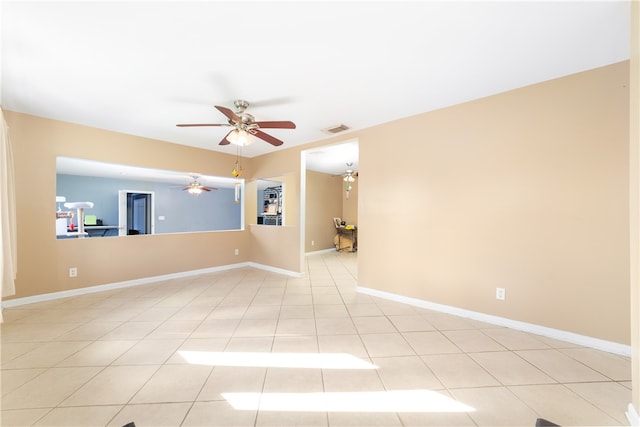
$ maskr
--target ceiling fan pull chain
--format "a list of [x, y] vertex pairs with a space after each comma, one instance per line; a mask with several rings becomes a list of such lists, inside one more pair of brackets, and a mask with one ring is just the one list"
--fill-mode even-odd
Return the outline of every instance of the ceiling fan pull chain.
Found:
[[239, 177], [241, 176], [243, 171], [241, 166], [239, 164], [239, 153], [241, 148], [240, 145], [237, 145], [237, 153], [236, 160], [232, 174], [235, 177]]

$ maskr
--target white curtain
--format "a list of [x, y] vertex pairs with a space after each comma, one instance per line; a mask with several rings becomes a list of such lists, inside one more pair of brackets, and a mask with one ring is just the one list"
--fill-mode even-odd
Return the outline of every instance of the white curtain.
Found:
[[[15, 294], [15, 281], [17, 270], [17, 237], [16, 214], [15, 181], [12, 151], [8, 133], [8, 129], [1, 107], [0, 109], [0, 215], [1, 219], [0, 230], [0, 261], [1, 295], [3, 297], [10, 296]], [[0, 322], [2, 322], [2, 313], [0, 309]]]

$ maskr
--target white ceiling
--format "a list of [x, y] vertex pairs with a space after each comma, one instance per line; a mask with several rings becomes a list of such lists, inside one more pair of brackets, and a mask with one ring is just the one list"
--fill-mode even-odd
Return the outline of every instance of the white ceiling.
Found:
[[[355, 130], [628, 59], [630, 3], [615, 1], [537, 1], [521, 2], [449, 1], [299, 2], [245, 1], [34, 2], [5, 0], [0, 3], [2, 18], [2, 80], [0, 101], [3, 109], [212, 150], [236, 154], [236, 146], [218, 146], [229, 127], [177, 128], [176, 123], [227, 123], [214, 104], [232, 108], [234, 99], [247, 99], [251, 104], [248, 111], [259, 120], [292, 120], [298, 127], [294, 130], [267, 130], [285, 143], [278, 149], [259, 139], [240, 153], [249, 157], [327, 138], [324, 129], [343, 124]], [[330, 173], [344, 172], [346, 162], [355, 160], [332, 152], [324, 167]], [[311, 163], [328, 155], [307, 155]]]

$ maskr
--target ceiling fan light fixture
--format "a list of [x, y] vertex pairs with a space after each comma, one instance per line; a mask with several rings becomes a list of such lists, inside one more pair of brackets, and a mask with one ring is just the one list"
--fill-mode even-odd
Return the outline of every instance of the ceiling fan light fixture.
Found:
[[254, 142], [250, 134], [244, 130], [240, 129], [236, 129], [228, 134], [226, 138], [230, 143], [239, 146], [247, 146]]
[[189, 194], [197, 195], [201, 194], [203, 190], [200, 187], [193, 185], [187, 190]]

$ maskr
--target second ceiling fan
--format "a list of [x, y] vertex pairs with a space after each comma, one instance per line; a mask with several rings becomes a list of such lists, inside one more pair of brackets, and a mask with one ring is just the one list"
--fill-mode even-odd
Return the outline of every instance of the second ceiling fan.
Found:
[[198, 195], [205, 191], [217, 190], [217, 188], [206, 186], [200, 183], [198, 179], [201, 177], [198, 175], [191, 175], [192, 181], [185, 187], [182, 188], [183, 191], [186, 191], [191, 194]]
[[235, 145], [246, 145], [249, 143], [247, 138], [249, 134], [261, 139], [275, 146], [283, 145], [282, 141], [260, 130], [265, 128], [278, 129], [295, 129], [296, 125], [290, 121], [255, 121], [254, 116], [245, 112], [250, 103], [244, 100], [235, 100], [234, 103], [236, 110], [235, 112], [226, 107], [220, 106], [214, 106], [227, 117], [229, 123], [213, 124], [178, 124], [175, 126], [183, 127], [222, 126], [229, 126], [233, 127], [221, 141], [218, 145], [227, 145], [233, 142]]

